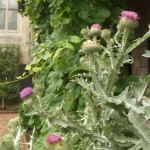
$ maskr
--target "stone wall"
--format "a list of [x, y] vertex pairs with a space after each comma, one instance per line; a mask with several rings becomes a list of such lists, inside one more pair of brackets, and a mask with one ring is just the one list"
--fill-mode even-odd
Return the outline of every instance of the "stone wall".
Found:
[[18, 25], [17, 31], [13, 31], [9, 32], [5, 31], [0, 31], [0, 43], [13, 43], [20, 44], [21, 46], [21, 62], [19, 63], [23, 64], [26, 64], [28, 62], [29, 56], [28, 57], [29, 44], [26, 43], [29, 43], [30, 39], [29, 37], [30, 37], [29, 25], [29, 21], [27, 17], [22, 17], [18, 12], [18, 18], [17, 27]]

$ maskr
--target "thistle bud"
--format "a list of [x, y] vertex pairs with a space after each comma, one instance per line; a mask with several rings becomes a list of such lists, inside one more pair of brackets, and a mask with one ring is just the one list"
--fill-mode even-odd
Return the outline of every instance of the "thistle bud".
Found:
[[85, 53], [89, 53], [99, 51], [101, 48], [99, 43], [95, 41], [88, 40], [88, 41], [83, 42], [82, 46], [81, 47], [81, 52]]
[[123, 29], [123, 27], [127, 28], [131, 28], [132, 29], [137, 28], [139, 25], [138, 21], [134, 21], [123, 18], [122, 18], [119, 23], [119, 24]]
[[25, 101], [24, 100], [23, 107], [23, 108], [25, 112], [29, 112], [30, 108], [31, 110], [32, 105], [32, 101], [33, 100], [29, 99]]
[[101, 33], [101, 37], [106, 40], [110, 38], [111, 32], [109, 29], [103, 29]]
[[15, 128], [19, 126], [20, 125], [20, 121], [19, 117], [18, 117], [11, 119], [8, 124], [7, 126], [10, 128]]
[[15, 150], [13, 139], [13, 137], [9, 134], [5, 134], [7, 135], [3, 136], [0, 144], [0, 149], [3, 150]]
[[102, 27], [98, 24], [93, 24], [90, 29], [90, 35], [93, 36], [100, 36], [101, 28]]
[[89, 29], [85, 28], [81, 30], [81, 34], [85, 36], [87, 36], [89, 33]]

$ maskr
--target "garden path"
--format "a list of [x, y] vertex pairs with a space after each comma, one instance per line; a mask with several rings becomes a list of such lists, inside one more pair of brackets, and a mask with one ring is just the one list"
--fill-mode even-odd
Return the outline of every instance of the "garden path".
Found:
[[7, 125], [10, 119], [14, 118], [18, 116], [18, 112], [16, 111], [10, 111], [4, 110], [0, 110], [0, 138], [5, 134], [9, 132], [9, 128], [8, 130]]

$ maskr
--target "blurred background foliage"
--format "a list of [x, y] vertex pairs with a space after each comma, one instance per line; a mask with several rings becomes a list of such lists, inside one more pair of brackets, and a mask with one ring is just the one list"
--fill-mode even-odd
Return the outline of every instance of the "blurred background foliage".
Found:
[[[19, 74], [19, 70], [20, 54], [20, 45], [14, 44], [0, 44], [0, 83], [4, 83], [6, 82], [15, 80], [16, 78]], [[0, 98], [1, 100], [4, 99], [6, 103], [10, 103], [8, 101], [18, 100], [18, 93], [20, 89], [19, 83], [17, 82], [9, 84], [0, 84]]]

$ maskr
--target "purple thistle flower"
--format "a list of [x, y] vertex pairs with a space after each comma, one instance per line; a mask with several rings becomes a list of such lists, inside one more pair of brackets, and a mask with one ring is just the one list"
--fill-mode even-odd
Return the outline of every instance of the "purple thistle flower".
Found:
[[128, 20], [137, 21], [135, 20], [139, 19], [138, 14], [136, 12], [128, 11], [122, 11], [121, 16], [121, 18], [130, 19]]
[[22, 99], [28, 96], [32, 93], [32, 87], [27, 87], [23, 89], [22, 89], [20, 93], [18, 94], [20, 94], [20, 98], [22, 98]]
[[61, 141], [63, 139], [61, 137], [53, 133], [49, 133], [46, 137], [45, 139], [46, 143], [52, 145], [50, 144], [55, 144]]
[[100, 30], [101, 28], [102, 27], [98, 24], [93, 24], [91, 27], [91, 29]]

